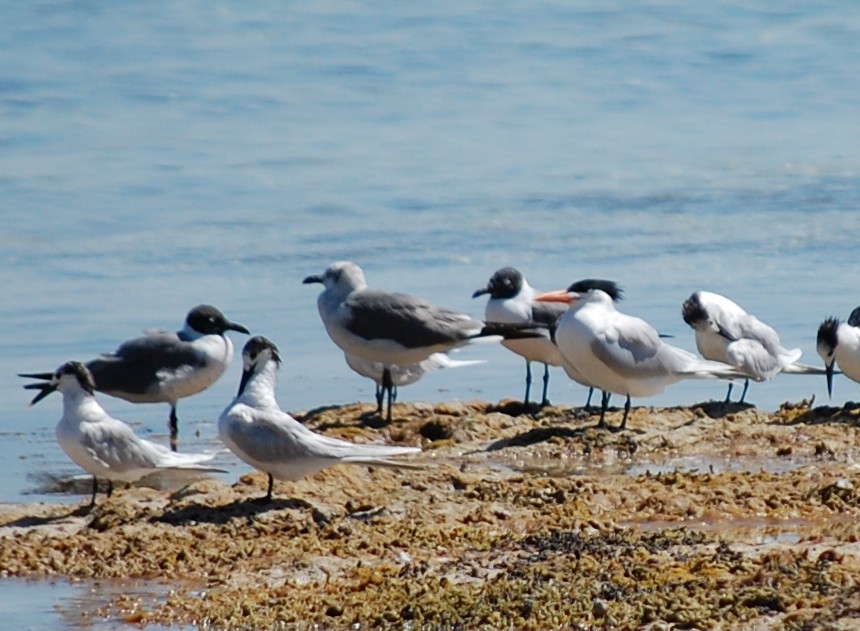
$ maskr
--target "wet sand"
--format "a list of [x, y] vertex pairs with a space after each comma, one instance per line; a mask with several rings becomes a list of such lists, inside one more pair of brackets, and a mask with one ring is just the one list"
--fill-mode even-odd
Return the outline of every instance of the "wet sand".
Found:
[[[860, 407], [810, 407], [806, 402], [787, 404], [773, 415], [739, 404], [708, 403], [685, 408], [634, 408], [625, 432], [595, 430], [596, 415], [558, 406], [528, 414], [516, 403], [396, 404], [394, 424], [380, 425], [367, 417], [368, 404], [316, 410], [305, 415], [305, 423], [319, 431], [353, 440], [422, 445], [419, 471], [340, 466], [299, 482], [276, 482], [273, 502], [260, 503], [267, 482], [263, 474], [245, 475], [232, 486], [208, 479], [170, 494], [146, 488], [120, 489], [86, 515], [60, 504], [7, 505], [0, 510], [0, 575], [81, 579], [151, 579], [170, 587], [158, 601], [122, 593], [91, 615], [137, 624], [193, 625], [210, 628], [290, 628], [310, 622], [325, 628], [383, 626], [485, 628], [643, 628], [848, 629], [860, 627]], [[617, 410], [608, 419], [612, 425], [621, 421]]]

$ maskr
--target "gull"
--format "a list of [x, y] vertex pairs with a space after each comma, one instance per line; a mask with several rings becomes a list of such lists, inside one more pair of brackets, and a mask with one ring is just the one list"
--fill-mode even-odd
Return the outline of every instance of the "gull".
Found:
[[412, 463], [387, 460], [391, 457], [419, 453], [421, 448], [353, 443], [313, 432], [281, 409], [275, 396], [276, 374], [281, 362], [277, 346], [265, 337], [255, 336], [248, 341], [243, 350], [243, 372], [237, 397], [229, 404], [219, 418], [219, 436], [226, 446], [244, 462], [268, 475], [267, 495], [260, 500], [270, 502], [275, 478], [283, 480], [296, 480], [339, 464], [417, 468]]
[[832, 383], [834, 371], [834, 363], [838, 364], [840, 370], [853, 381], [860, 382], [860, 306], [852, 311], [846, 323], [834, 317], [829, 317], [820, 325], [817, 335], [817, 351], [824, 362], [827, 382], [828, 395], [832, 397]]
[[[559, 320], [556, 335], [556, 341], [562, 354], [587, 380], [606, 392], [621, 394], [627, 397], [623, 419], [618, 429], [624, 429], [629, 414], [632, 396], [651, 396], [662, 392], [667, 386], [688, 378], [731, 378], [739, 376], [738, 372], [728, 364], [700, 359], [692, 353], [664, 342], [657, 331], [645, 321], [618, 311], [610, 295], [601, 289], [576, 292], [569, 289], [545, 293], [535, 297], [539, 301], [569, 302], [570, 307]], [[608, 400], [604, 399], [601, 411], [601, 425], [604, 421]]]
[[382, 417], [383, 413], [383, 403], [387, 391], [389, 408], [397, 396], [397, 388], [412, 384], [418, 381], [426, 374], [440, 369], [462, 367], [484, 363], [484, 360], [455, 360], [445, 353], [435, 353], [421, 362], [404, 365], [391, 365], [387, 374], [383, 363], [364, 359], [356, 355], [344, 353], [346, 362], [353, 371], [374, 381], [376, 385], [377, 416]]
[[93, 476], [92, 497], [88, 509], [94, 507], [98, 488], [98, 478], [106, 478], [108, 482], [107, 496], [111, 495], [114, 481], [134, 482], [154, 473], [166, 471], [192, 480], [208, 473], [226, 473], [222, 470], [200, 464], [212, 459], [214, 454], [181, 454], [173, 452], [166, 447], [138, 437], [126, 423], [112, 417], [103, 409], [94, 396], [95, 386], [93, 376], [84, 363], [72, 361], [61, 365], [48, 381], [25, 385], [24, 388], [41, 390], [31, 401], [31, 406], [55, 391], [63, 394], [63, 414], [56, 428], [56, 437], [61, 447], [73, 462]]
[[[530, 337], [538, 334], [519, 325], [485, 323], [462, 313], [435, 306], [422, 299], [401, 293], [389, 293], [368, 287], [362, 269], [354, 262], [340, 261], [332, 264], [321, 274], [306, 277], [302, 283], [321, 283], [324, 287], [318, 298], [318, 309], [327, 332], [336, 345], [344, 352], [383, 365], [383, 380], [387, 383], [391, 382], [390, 372], [393, 365], [408, 365], [422, 362], [434, 353], [445, 352], [477, 341], [482, 338], [517, 337]], [[391, 421], [391, 405], [389, 405], [386, 420]]]
[[[532, 380], [531, 362], [544, 363], [543, 389], [541, 407], [549, 403], [547, 395], [549, 379], [549, 366], [562, 366], [569, 377], [580, 384], [590, 388], [586, 407], [589, 407], [593, 388], [571, 364], [565, 361], [553, 339], [553, 331], [560, 317], [569, 308], [566, 303], [539, 302], [534, 299], [540, 292], [531, 287], [521, 272], [513, 267], [504, 267], [494, 273], [485, 287], [473, 292], [473, 299], [485, 294], [490, 296], [485, 309], [485, 317], [488, 322], [523, 324], [536, 322], [545, 325], [544, 334], [532, 338], [503, 340], [501, 344], [526, 360], [526, 388], [523, 406], [528, 406], [530, 389]], [[574, 291], [585, 291], [591, 288], [602, 288], [616, 300], [621, 300], [623, 290], [613, 282], [594, 279], [586, 279], [573, 284]]]
[[[112, 353], [102, 355], [86, 363], [95, 383], [95, 390], [135, 403], [156, 403], [165, 402], [170, 404], [169, 430], [171, 448], [176, 452], [178, 440], [178, 418], [176, 412], [178, 400], [199, 393], [213, 384], [225, 371], [233, 356], [233, 343], [224, 333], [228, 330], [249, 334], [248, 328], [230, 321], [215, 306], [199, 305], [189, 311], [183, 327], [175, 333], [156, 329], [147, 330], [145, 336], [129, 340], [123, 343]], [[21, 373], [21, 377], [51, 380], [54, 373]]]
[[[745, 384], [739, 403], [743, 402], [751, 379], [759, 382], [771, 379], [780, 372], [796, 374], [824, 374], [820, 368], [797, 363], [803, 352], [799, 349], [788, 349], [783, 346], [777, 333], [773, 328], [747, 312], [733, 301], [719, 294], [705, 291], [696, 291], [683, 303], [682, 314], [685, 321], [695, 332], [696, 344], [700, 354], [706, 359], [726, 363], [734, 367], [745, 376]], [[726, 401], [730, 401], [732, 386], [730, 381]]]

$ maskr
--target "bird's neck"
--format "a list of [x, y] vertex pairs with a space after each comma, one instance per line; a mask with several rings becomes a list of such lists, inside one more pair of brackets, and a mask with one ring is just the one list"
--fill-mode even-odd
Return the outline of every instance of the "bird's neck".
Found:
[[63, 393], [63, 420], [86, 421], [97, 421], [105, 417], [107, 414], [95, 398], [95, 397], [82, 389], [78, 388], [70, 392]]
[[275, 362], [267, 362], [263, 367], [253, 374], [246, 384], [239, 398], [240, 402], [255, 408], [267, 408], [278, 407], [275, 392], [277, 369]]

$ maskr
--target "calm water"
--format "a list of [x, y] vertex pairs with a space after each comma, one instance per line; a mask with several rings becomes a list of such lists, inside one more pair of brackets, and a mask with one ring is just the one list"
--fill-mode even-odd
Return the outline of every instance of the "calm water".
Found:
[[[485, 303], [469, 298], [498, 266], [515, 265], [540, 288], [558, 288], [586, 275], [614, 278], [628, 289], [624, 309], [646, 318], [680, 345], [693, 350], [692, 335], [679, 316], [680, 304], [695, 288], [725, 293], [774, 325], [813, 364], [816, 327], [827, 314], [846, 316], [860, 301], [853, 275], [860, 222], [860, 92], [856, 61], [860, 56], [860, 10], [843, 3], [631, 3], [585, 1], [576, 3], [372, 2], [254, 3], [3, 3], [0, 7], [0, 242], [3, 332], [0, 341], [0, 459], [5, 469], [0, 501], [79, 501], [83, 498], [40, 494], [41, 478], [76, 473], [53, 440], [61, 400], [54, 396], [30, 410], [16, 371], [51, 370], [67, 359], [87, 359], [148, 327], [178, 328], [190, 306], [206, 301], [279, 345], [286, 360], [279, 383], [282, 405], [293, 410], [373, 398], [373, 385], [351, 373], [321, 327], [315, 305], [318, 288], [299, 282], [337, 258], [359, 261], [373, 286], [407, 291], [480, 316]], [[496, 399], [522, 396], [523, 362], [500, 349], [481, 346], [459, 356], [491, 360], [484, 365], [434, 374], [401, 392], [401, 400]], [[183, 447], [217, 447], [215, 419], [237, 389], [238, 361], [213, 389], [179, 404]], [[749, 399], [766, 409], [803, 397], [827, 398], [823, 378], [786, 377], [751, 387]], [[163, 439], [167, 405], [139, 406], [104, 398], [105, 407], [144, 433]], [[681, 404], [724, 395], [722, 384], [688, 383], [639, 404]], [[550, 387], [553, 401], [580, 405], [585, 394], [557, 372]], [[860, 396], [860, 386], [843, 378], [836, 381], [836, 403]]]

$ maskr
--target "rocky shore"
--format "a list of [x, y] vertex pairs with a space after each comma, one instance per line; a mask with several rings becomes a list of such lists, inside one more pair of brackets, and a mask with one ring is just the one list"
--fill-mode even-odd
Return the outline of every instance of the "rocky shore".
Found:
[[[595, 430], [596, 416], [579, 409], [552, 407], [527, 413], [517, 402], [442, 404], [397, 404], [393, 424], [382, 425], [368, 417], [369, 406], [354, 405], [310, 411], [303, 420], [318, 431], [352, 440], [422, 445], [425, 452], [413, 460], [423, 468], [404, 470], [342, 466], [295, 483], [277, 482], [272, 503], [258, 502], [265, 491], [265, 475], [250, 473], [231, 485], [208, 479], [170, 494], [145, 488], [120, 489], [87, 514], [49, 503], [0, 507], [0, 575], [81, 579], [151, 579], [169, 587], [156, 601], [121, 594], [93, 615], [144, 626], [149, 623], [219, 629], [272, 628], [448, 628], [853, 629], [860, 624], [860, 409], [787, 404], [771, 415], [749, 406], [711, 402], [682, 408], [634, 408], [626, 432]], [[620, 411], [607, 420], [617, 425]]]

